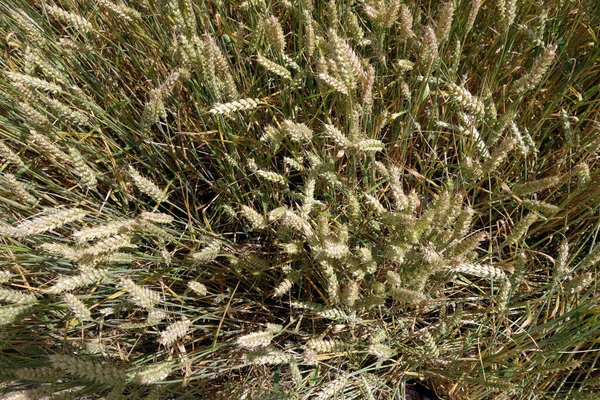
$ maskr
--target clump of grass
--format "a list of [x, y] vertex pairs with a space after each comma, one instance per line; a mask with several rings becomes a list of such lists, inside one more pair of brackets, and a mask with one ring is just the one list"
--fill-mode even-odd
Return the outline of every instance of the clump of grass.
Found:
[[592, 2], [495, 2], [305, 1], [169, 1], [28, 2], [19, 0], [1, 6], [0, 115], [0, 391], [8, 396], [95, 398], [397, 398], [417, 379], [445, 399], [572, 398], [599, 390], [597, 309], [598, 201], [600, 44], [591, 27], [600, 25], [600, 7]]

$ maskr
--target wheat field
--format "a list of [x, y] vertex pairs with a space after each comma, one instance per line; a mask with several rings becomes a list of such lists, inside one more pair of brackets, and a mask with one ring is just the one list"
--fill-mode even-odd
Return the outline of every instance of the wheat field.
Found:
[[441, 1], [359, 0], [0, 0], [0, 399], [405, 399], [416, 386], [428, 388], [438, 399], [600, 399], [600, 294], [598, 269], [600, 261], [600, 3], [592, 0], [457, 0]]

